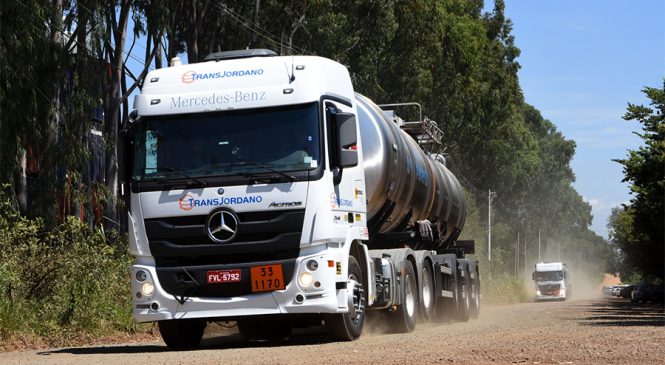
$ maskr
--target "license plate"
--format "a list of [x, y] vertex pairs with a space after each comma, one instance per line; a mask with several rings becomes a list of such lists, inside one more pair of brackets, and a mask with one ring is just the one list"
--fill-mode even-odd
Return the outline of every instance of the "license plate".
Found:
[[257, 266], [250, 268], [252, 287], [252, 292], [258, 292], [279, 290], [285, 288], [285, 284], [283, 279], [282, 266], [281, 264], [277, 264], [273, 265]]
[[207, 272], [207, 283], [212, 284], [216, 283], [220, 283], [241, 282], [241, 269], [233, 269], [231, 270], [213, 270]]

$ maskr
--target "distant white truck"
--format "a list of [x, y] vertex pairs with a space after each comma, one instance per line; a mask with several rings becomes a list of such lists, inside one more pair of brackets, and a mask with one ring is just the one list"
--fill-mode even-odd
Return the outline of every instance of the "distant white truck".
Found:
[[550, 300], [565, 300], [571, 296], [571, 287], [567, 270], [566, 265], [560, 262], [535, 263], [535, 270], [532, 274], [532, 278], [535, 283], [536, 296], [535, 301]]

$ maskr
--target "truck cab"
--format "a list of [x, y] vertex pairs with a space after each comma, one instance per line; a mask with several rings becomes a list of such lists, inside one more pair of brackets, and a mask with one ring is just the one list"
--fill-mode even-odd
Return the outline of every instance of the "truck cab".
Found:
[[536, 263], [534, 272], [531, 274], [535, 284], [535, 290], [536, 294], [535, 299], [537, 301], [550, 300], [565, 300], [570, 297], [571, 291], [566, 265], [560, 262], [550, 262], [544, 263]]

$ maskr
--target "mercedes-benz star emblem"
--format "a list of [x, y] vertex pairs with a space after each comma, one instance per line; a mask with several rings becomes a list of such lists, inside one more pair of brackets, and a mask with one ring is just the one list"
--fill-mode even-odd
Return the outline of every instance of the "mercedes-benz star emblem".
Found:
[[208, 218], [206, 224], [206, 230], [207, 234], [211, 240], [217, 243], [228, 243], [236, 236], [238, 229], [239, 222], [236, 214], [229, 210], [216, 210], [211, 213]]

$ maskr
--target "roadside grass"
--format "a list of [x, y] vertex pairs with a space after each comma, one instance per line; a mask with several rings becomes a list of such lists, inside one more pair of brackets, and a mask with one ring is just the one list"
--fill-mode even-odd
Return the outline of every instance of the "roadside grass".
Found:
[[117, 333], [129, 334], [148, 331], [152, 327], [138, 325], [132, 321], [129, 270], [133, 258], [127, 251], [126, 239], [113, 232], [105, 232], [100, 229], [92, 230], [73, 217], [54, 227], [47, 227], [42, 220], [20, 217], [9, 202], [0, 193], [0, 349], [16, 347], [16, 342], [27, 343], [41, 343], [50, 346], [67, 346], [83, 338], [107, 336]]
[[508, 304], [528, 302], [532, 300], [532, 296], [530, 296], [523, 280], [514, 276], [506, 274], [495, 274], [490, 277], [487, 275], [483, 276], [483, 281], [481, 285], [481, 293], [484, 304]]

